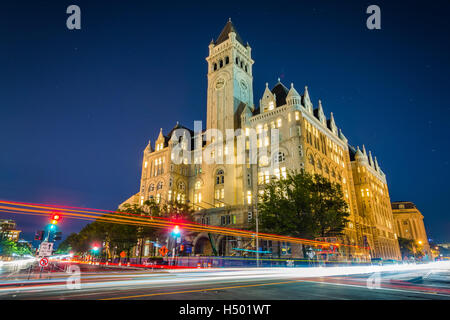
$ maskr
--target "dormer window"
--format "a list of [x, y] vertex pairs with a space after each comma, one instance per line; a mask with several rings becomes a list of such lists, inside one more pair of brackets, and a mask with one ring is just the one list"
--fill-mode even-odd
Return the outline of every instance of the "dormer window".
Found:
[[270, 100], [268, 109], [269, 111], [274, 109], [274, 103], [275, 102], [271, 101]]

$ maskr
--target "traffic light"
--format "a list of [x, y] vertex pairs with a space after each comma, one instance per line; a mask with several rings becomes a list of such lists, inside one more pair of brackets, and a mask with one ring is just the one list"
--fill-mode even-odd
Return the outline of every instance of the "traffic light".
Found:
[[51, 224], [53, 225], [57, 225], [57, 224], [61, 218], [62, 217], [58, 214], [56, 213], [52, 215], [51, 220]]
[[61, 240], [62, 238], [62, 232], [56, 232], [54, 236], [54, 240], [56, 241], [57, 240]]
[[42, 241], [44, 237], [44, 231], [38, 231], [37, 233], [36, 231], [35, 237], [34, 239], [38, 241]]
[[180, 251], [184, 251], [184, 245], [180, 245]]

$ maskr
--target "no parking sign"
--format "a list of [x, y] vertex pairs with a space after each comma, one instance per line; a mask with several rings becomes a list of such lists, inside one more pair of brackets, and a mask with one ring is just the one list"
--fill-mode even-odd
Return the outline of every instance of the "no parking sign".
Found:
[[39, 264], [41, 267], [45, 267], [48, 266], [49, 260], [48, 262], [48, 258], [44, 257], [45, 258], [40, 259]]

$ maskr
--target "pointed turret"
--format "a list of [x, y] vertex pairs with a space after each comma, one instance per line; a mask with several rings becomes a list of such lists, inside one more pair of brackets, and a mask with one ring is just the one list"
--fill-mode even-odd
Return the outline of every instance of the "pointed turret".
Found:
[[325, 124], [326, 120], [325, 115], [323, 109], [321, 100], [319, 98], [318, 105], [318, 115], [319, 121], [323, 124]]
[[244, 42], [237, 31], [231, 20], [231, 18], [230, 17], [227, 23], [221, 32], [214, 44], [217, 45], [225, 41], [229, 38], [229, 34], [232, 33], [236, 34], [235, 35], [235, 39], [239, 42], [244, 46], [245, 46], [245, 43]]
[[367, 156], [367, 154], [364, 143], [363, 146], [363, 153], [366, 158]]
[[374, 167], [374, 161], [370, 150], [369, 153], [369, 162], [370, 166]]
[[305, 106], [306, 110], [310, 112], [311, 113], [313, 113], [313, 107], [309, 94], [308, 90], [308, 86], [305, 86], [305, 91], [304, 91], [302, 104]]
[[153, 149], [151, 144], [151, 140], [150, 139], [145, 149], [144, 150], [145, 153], [149, 153], [153, 152]]
[[355, 160], [358, 161], [364, 161], [366, 158], [365, 157], [359, 148], [359, 146], [357, 146], [357, 150], [355, 154]]
[[342, 132], [341, 128], [340, 130], [339, 128], [339, 135], [338, 135], [340, 139], [346, 143], [348, 142], [348, 140]]
[[164, 129], [160, 128], [160, 132], [157, 139], [158, 140], [164, 139], [163, 130]]
[[380, 169], [377, 159], [376, 155], [374, 159], [375, 165], [375, 167], [376, 171], [380, 172]]
[[330, 115], [330, 119], [327, 121], [328, 127], [334, 134], [338, 135], [338, 131], [337, 127], [335, 123], [333, 112], [331, 112]]
[[296, 90], [293, 83], [291, 83], [291, 87], [287, 95], [286, 100], [287, 104], [293, 106], [299, 106], [301, 103], [301, 97], [299, 93]]
[[269, 88], [268, 85], [268, 83], [266, 83], [266, 87], [262, 97], [260, 100], [260, 109], [264, 112], [271, 110], [273, 110], [275, 107], [276, 101], [276, 97], [275, 96]]

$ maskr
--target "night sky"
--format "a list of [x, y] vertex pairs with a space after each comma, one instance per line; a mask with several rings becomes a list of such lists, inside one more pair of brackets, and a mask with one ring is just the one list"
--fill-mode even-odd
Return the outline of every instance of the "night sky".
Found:
[[[166, 133], [178, 122], [192, 128], [194, 120], [206, 120], [207, 48], [212, 38], [216, 38], [230, 17], [243, 39], [251, 44], [254, 63], [254, 100], [257, 105], [267, 81], [272, 88], [279, 76], [287, 87], [292, 81], [299, 92], [307, 85], [314, 104], [321, 98], [326, 116], [333, 112], [337, 124], [353, 145], [365, 145], [376, 157], [387, 176], [391, 200], [413, 201], [424, 215], [428, 236], [437, 241], [450, 241], [449, 197], [450, 193], [449, 159], [450, 117], [449, 91], [450, 57], [450, 25], [448, 1], [369, 1], [251, 1], [176, 2], [164, 0], [152, 5], [149, 1], [33, 1], [7, 0], [0, 3], [0, 199], [116, 210], [117, 205], [138, 191], [143, 150], [150, 138], [154, 143], [161, 127]], [[48, 222], [46, 218], [0, 214], [0, 218], [15, 218], [27, 241]], [[81, 30], [70, 31], [66, 27], [66, 7], [72, 4], [81, 6]], [[377, 3], [381, 8], [381, 30], [367, 30], [366, 7]], [[85, 224], [67, 219], [60, 225], [64, 235], [79, 230]]]

